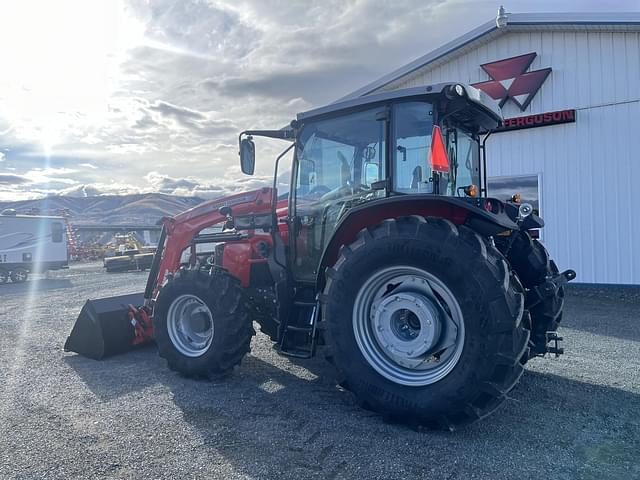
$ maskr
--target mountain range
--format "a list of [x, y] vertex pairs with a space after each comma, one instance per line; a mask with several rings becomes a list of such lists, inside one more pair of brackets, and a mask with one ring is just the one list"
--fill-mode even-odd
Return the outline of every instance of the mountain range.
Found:
[[48, 215], [57, 215], [66, 210], [71, 224], [102, 224], [113, 225], [126, 224], [153, 225], [164, 216], [173, 215], [192, 208], [205, 200], [197, 197], [186, 197], [157, 193], [147, 193], [149, 194], [105, 195], [80, 197], [72, 196], [51, 196], [39, 199], [10, 202], [0, 202], [0, 211], [7, 209], [13, 209], [19, 214], [24, 213]]

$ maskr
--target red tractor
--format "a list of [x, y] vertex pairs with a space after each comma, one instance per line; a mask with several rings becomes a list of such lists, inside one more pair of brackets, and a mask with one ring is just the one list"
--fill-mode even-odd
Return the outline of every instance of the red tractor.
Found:
[[[571, 269], [561, 274], [543, 246], [529, 234], [544, 224], [530, 204], [487, 198], [485, 141], [502, 120], [498, 108], [482, 91], [459, 84], [441, 84], [366, 96], [302, 113], [285, 130], [243, 131], [238, 138], [242, 171], [253, 175], [255, 160], [254, 137], [263, 136], [291, 142], [275, 162], [274, 186], [207, 202], [165, 221], [144, 294], [87, 302], [64, 348], [98, 358], [153, 338], [170, 368], [190, 377], [211, 377], [230, 372], [249, 350], [255, 320], [284, 355], [306, 359], [321, 351], [337, 370], [338, 382], [355, 395], [362, 405], [395, 420], [448, 429], [480, 419], [493, 411], [520, 379], [525, 362], [535, 356], [562, 352], [555, 332], [562, 316], [564, 285], [576, 275]], [[292, 174], [288, 198], [280, 198], [275, 188], [280, 160], [293, 149]]]

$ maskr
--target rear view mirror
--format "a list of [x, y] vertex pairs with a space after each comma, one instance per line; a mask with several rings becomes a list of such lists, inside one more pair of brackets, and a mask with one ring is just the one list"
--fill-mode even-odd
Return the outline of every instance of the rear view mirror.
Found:
[[364, 166], [364, 182], [363, 182], [366, 186], [370, 186], [379, 180], [379, 167], [377, 163], [369, 162], [365, 162]]
[[246, 138], [241, 140], [240, 145], [240, 157], [241, 169], [243, 173], [249, 175], [253, 175], [255, 168], [255, 145], [251, 138]]

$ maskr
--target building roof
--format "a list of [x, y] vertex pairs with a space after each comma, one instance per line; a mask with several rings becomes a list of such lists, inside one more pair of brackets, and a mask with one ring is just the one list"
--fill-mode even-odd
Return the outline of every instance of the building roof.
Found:
[[640, 31], [640, 12], [610, 13], [574, 13], [508, 13], [507, 25], [501, 28], [497, 28], [495, 19], [485, 23], [465, 34], [392, 72], [336, 101], [340, 102], [369, 94], [386, 85], [398, 79], [430, 64], [442, 63], [453, 54], [464, 47], [469, 48], [503, 34], [510, 32], [526, 30], [554, 30], [560, 27], [565, 30], [605, 29], [609, 31]]

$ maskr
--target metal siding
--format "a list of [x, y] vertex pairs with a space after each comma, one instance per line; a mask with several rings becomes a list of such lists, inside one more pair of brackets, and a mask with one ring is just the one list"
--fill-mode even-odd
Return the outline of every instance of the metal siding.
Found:
[[552, 72], [524, 113], [509, 101], [504, 108], [505, 117], [573, 108], [577, 110], [577, 123], [497, 134], [489, 140], [489, 175], [541, 174], [542, 213], [547, 224], [543, 239], [560, 268], [575, 268], [580, 282], [640, 284], [640, 223], [636, 217], [636, 199], [640, 174], [640, 39], [638, 32], [607, 31], [588, 27], [582, 30], [574, 29], [536, 30], [507, 33], [459, 54], [441, 65], [424, 67], [386, 86], [385, 90], [450, 81], [473, 83], [488, 79], [480, 64], [535, 51], [538, 55], [531, 66], [531, 70], [552, 66]]

